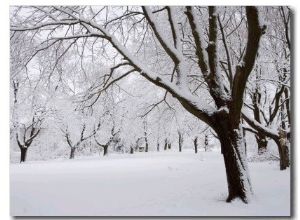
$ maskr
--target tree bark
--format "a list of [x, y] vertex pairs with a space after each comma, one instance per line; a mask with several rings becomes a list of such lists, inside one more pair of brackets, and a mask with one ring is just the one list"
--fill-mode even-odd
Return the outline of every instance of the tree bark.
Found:
[[218, 122], [218, 126], [215, 130], [218, 134], [221, 145], [222, 153], [224, 160], [226, 171], [227, 180], [228, 186], [228, 197], [226, 201], [230, 202], [236, 198], [240, 198], [243, 202], [248, 203], [252, 194], [252, 188], [250, 180], [246, 158], [245, 148], [243, 138], [242, 129], [232, 126], [231, 122], [228, 117], [219, 117]]
[[26, 147], [20, 147], [21, 152], [20, 163], [21, 163], [26, 161], [27, 153], [28, 148]]

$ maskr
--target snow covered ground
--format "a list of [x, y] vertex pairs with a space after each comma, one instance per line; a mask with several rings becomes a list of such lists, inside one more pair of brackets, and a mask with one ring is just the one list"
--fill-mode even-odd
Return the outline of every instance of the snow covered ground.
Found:
[[110, 155], [106, 157], [82, 158], [71, 160], [40, 162], [28, 162], [24, 164], [10, 164], [10, 213], [14, 216], [137, 216], [290, 216], [290, 170], [279, 171], [278, 163], [270, 162], [249, 163], [250, 173], [255, 194], [251, 203], [247, 205], [238, 200], [226, 204], [227, 189], [225, 171], [221, 152], [202, 152], [195, 154], [190, 150], [185, 150], [181, 153], [173, 151], [141, 153], [118, 155]]

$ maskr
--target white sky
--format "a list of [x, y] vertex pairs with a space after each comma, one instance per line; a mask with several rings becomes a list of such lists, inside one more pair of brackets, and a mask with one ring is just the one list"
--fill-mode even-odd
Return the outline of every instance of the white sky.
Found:
[[[1, 24], [0, 35], [1, 62], [0, 85], [1, 106], [0, 109], [0, 138], [1, 142], [0, 151], [1, 175], [0, 194], [0, 219], [12, 219], [9, 215], [9, 5], [41, 5], [41, 3], [47, 5], [65, 5], [69, 4], [76, 5], [99, 5], [100, 3], [103, 5], [158, 5], [171, 3], [175, 5], [196, 5], [208, 3], [207, 1], [192, 0], [178, 1], [168, 1], [162, 2], [161, 0], [135, 1], [106, 0], [98, 1], [90, 0], [80, 1], [76, 0], [71, 1], [61, 0], [44, 1], [32, 0], [25, 1], [17, 0], [8, 1], [2, 0], [0, 4], [0, 20]], [[299, 17], [300, 5], [298, 1], [292, 0], [279, 1], [279, 0], [266, 1], [258, 0], [252, 0], [250, 5], [283, 5], [283, 4], [292, 6], [294, 18], [294, 29], [293, 42], [295, 46], [294, 51], [294, 65], [293, 72], [297, 74], [297, 69], [298, 57], [296, 53], [299, 49], [299, 44], [297, 41], [297, 37], [299, 37]], [[299, 102], [297, 101], [299, 93], [299, 77], [295, 74], [294, 90], [293, 92], [295, 104], [294, 112], [297, 112]], [[244, 2], [233, 0], [228, 1], [210, 0], [210, 5], [239, 5]], [[293, 177], [296, 181], [294, 183], [297, 187], [299, 170], [296, 168]], [[299, 120], [297, 119], [292, 127], [294, 130], [299, 129]], [[292, 156], [292, 163], [294, 158], [296, 163], [292, 164], [298, 166], [299, 161], [296, 156]], [[296, 220], [300, 216], [297, 212], [297, 208], [295, 207]], [[299, 189], [293, 191], [297, 193], [297, 201], [299, 197]], [[292, 153], [297, 154], [298, 152], [297, 148], [294, 148]], [[293, 142], [296, 146], [297, 139]], [[294, 203], [298, 206], [299, 202]], [[296, 137], [295, 132], [293, 137]]]

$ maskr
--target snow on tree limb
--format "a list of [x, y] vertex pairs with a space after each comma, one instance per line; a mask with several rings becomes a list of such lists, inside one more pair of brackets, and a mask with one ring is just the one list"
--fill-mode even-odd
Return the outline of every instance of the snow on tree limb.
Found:
[[196, 12], [194, 8], [190, 6], [186, 6], [186, 12], [185, 12], [188, 18], [190, 26], [191, 26], [193, 36], [195, 40], [196, 48], [197, 48], [196, 52], [198, 59], [198, 64], [206, 81], [209, 82], [209, 74], [210, 74], [209, 70], [208, 55], [206, 49], [205, 51], [205, 46], [202, 29], [197, 21], [197, 19]]
[[169, 20], [172, 32], [173, 39], [174, 41], [174, 45], [177, 50], [181, 53], [182, 53], [182, 47], [180, 33], [177, 22], [177, 15], [175, 11], [174, 7], [166, 6], [168, 12]]
[[274, 139], [277, 139], [278, 135], [278, 134], [277, 130], [271, 129], [264, 126], [260, 123], [258, 122], [249, 115], [246, 111], [242, 111], [242, 116], [249, 125], [257, 131], [267, 135], [268, 136]]

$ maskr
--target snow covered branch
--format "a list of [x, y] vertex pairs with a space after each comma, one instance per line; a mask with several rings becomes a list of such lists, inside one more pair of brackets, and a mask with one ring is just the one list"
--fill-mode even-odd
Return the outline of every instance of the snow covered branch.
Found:
[[275, 140], [278, 139], [278, 134], [277, 130], [275, 130], [268, 128], [264, 126], [260, 123], [255, 120], [245, 112], [243, 110], [242, 114], [242, 118], [253, 128], [257, 131]]

